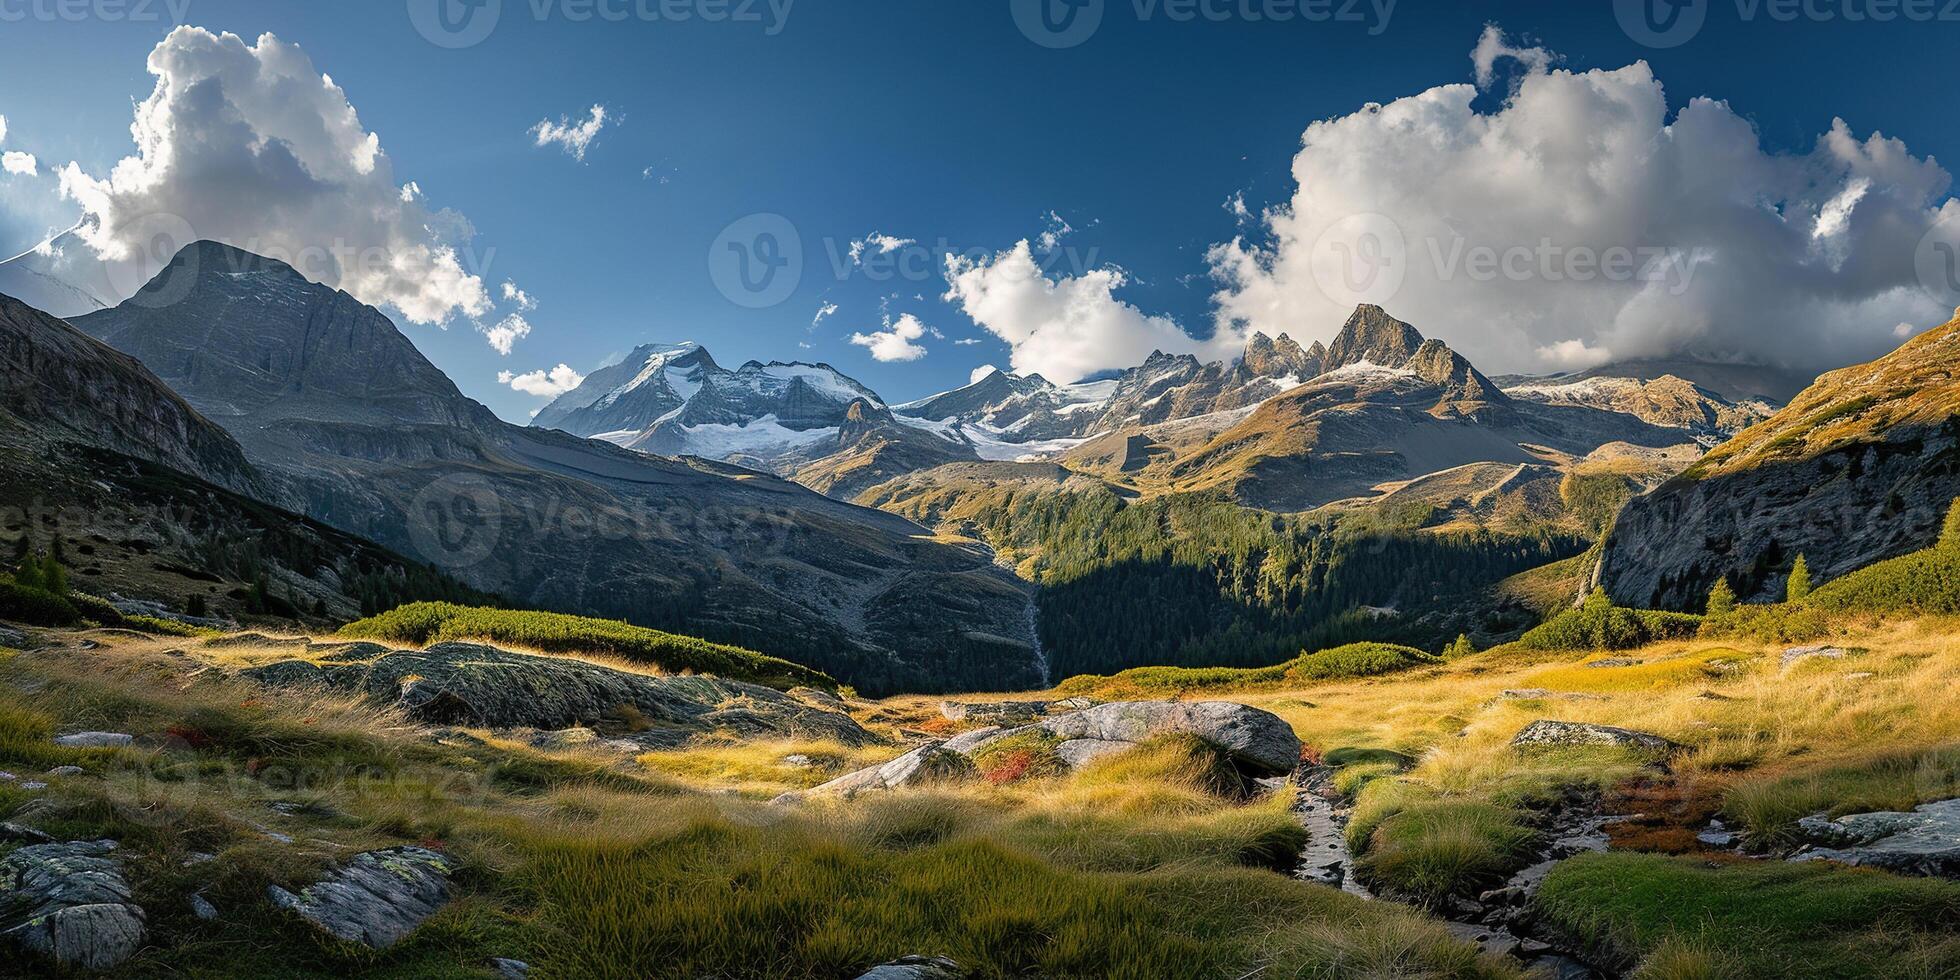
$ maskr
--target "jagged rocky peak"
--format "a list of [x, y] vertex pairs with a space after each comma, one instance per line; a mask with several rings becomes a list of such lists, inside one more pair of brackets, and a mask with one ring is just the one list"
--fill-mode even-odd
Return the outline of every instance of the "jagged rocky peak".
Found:
[[1254, 376], [1272, 378], [1292, 377], [1301, 379], [1310, 378], [1321, 373], [1326, 350], [1317, 340], [1311, 348], [1304, 349], [1286, 333], [1282, 333], [1276, 338], [1270, 338], [1262, 332], [1255, 332], [1249, 340], [1243, 361], [1246, 370]]
[[1386, 367], [1405, 367], [1424, 344], [1424, 338], [1414, 327], [1391, 316], [1381, 307], [1369, 303], [1357, 307], [1326, 351], [1325, 366], [1329, 370], [1365, 362]]

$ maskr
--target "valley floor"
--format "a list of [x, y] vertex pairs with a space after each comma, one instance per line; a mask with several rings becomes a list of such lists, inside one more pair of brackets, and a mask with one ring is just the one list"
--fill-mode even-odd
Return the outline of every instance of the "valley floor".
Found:
[[[1960, 972], [1960, 884], [1820, 861], [1791, 862], [1827, 815], [1903, 810], [1960, 796], [1960, 622], [1841, 620], [1817, 655], [1787, 655], [1786, 645], [1686, 640], [1606, 655], [1497, 649], [1378, 678], [1138, 690], [1133, 679], [1075, 679], [1051, 696], [1237, 701], [1278, 714], [1307, 746], [1297, 785], [1247, 784], [1204, 742], [1164, 737], [1069, 770], [1038, 745], [975, 758], [978, 775], [843, 799], [775, 800], [977, 726], [984, 708], [952, 722], [937, 699], [847, 700], [848, 711], [883, 744], [732, 737], [627, 753], [616, 738], [436, 727], [346, 696], [267, 689], [235, 672], [293, 656], [291, 645], [231, 645], [118, 631], [35, 631], [29, 650], [0, 656], [0, 862], [40, 841], [110, 841], [147, 927], [140, 950], [117, 975], [493, 977], [521, 960], [535, 977], [850, 977], [903, 955], [946, 956], [978, 977], [1508, 977], [1533, 967], [1515, 954], [1474, 944], [1499, 928], [1448, 923], [1477, 918], [1582, 959], [1603, 974], [1649, 977], [1938, 977]], [[269, 885], [299, 894], [360, 853], [417, 846], [450, 869], [450, 900], [397, 945], [381, 950], [332, 938], [268, 899]], [[1514, 746], [1518, 733], [1544, 720], [1615, 726], [1678, 745]], [[1609, 849], [1559, 861], [1524, 893], [1502, 893], [1520, 870], [1563, 855], [1553, 840], [1581, 822], [1603, 834]], [[1332, 848], [1331, 826], [1356, 856], [1341, 872], [1372, 899], [1302, 880]], [[53, 737], [88, 730], [134, 735], [128, 746], [59, 747]], [[8, 957], [0, 975], [36, 975], [39, 961]]]

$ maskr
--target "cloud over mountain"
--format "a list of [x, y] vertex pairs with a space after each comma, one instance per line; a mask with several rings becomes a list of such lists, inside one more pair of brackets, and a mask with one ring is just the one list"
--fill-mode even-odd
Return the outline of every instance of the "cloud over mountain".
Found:
[[1679, 354], [1817, 369], [1860, 359], [1896, 344], [1895, 325], [1940, 323], [1954, 303], [1925, 289], [1915, 273], [1915, 250], [1940, 217], [1950, 174], [1894, 138], [1858, 136], [1840, 119], [1801, 153], [1767, 148], [1749, 121], [1721, 100], [1693, 98], [1671, 115], [1662, 84], [1644, 61], [1615, 70], [1553, 70], [1554, 55], [1516, 46], [1492, 29], [1473, 52], [1475, 76], [1488, 86], [1501, 59], [1517, 60], [1523, 75], [1486, 110], [1477, 85], [1448, 84], [1308, 126], [1293, 164], [1293, 198], [1267, 212], [1259, 240], [1240, 238], [1212, 249], [1219, 323], [1231, 330], [1289, 331], [1303, 340], [1329, 335], [1357, 301], [1380, 302], [1492, 370], [1571, 367], [1618, 359]]
[[339, 287], [371, 305], [391, 305], [411, 321], [440, 324], [456, 314], [484, 317], [493, 305], [482, 278], [458, 252], [474, 234], [469, 222], [456, 212], [428, 210], [417, 193], [404, 193], [376, 134], [365, 130], [345, 92], [298, 47], [266, 33], [250, 44], [235, 35], [179, 26], [160, 42], [147, 58], [155, 89], [136, 109], [131, 131], [137, 151], [98, 176], [71, 162], [59, 170], [61, 193], [83, 209], [76, 236], [91, 248], [70, 250], [73, 260], [98, 259], [108, 264], [108, 279], [128, 293], [134, 291], [180, 247], [196, 239], [213, 239], [288, 261], [308, 276]]

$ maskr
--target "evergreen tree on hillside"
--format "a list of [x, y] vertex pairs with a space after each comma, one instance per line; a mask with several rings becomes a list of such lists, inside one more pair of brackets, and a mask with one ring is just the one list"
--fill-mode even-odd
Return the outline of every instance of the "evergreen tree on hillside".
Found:
[[1944, 522], [1938, 545], [1941, 549], [1960, 549], [1960, 498], [1956, 498], [1951, 505]]
[[1708, 617], [1720, 617], [1732, 614], [1736, 607], [1736, 596], [1728, 581], [1726, 576], [1721, 576], [1711, 590], [1707, 598], [1706, 613]]
[[1469, 656], [1477, 652], [1475, 647], [1466, 634], [1459, 634], [1455, 641], [1446, 648], [1443, 653], [1444, 659], [1453, 660]]
[[1800, 554], [1796, 559], [1786, 585], [1786, 602], [1800, 602], [1810, 594], [1812, 585], [1805, 557]]
[[45, 591], [58, 596], [67, 594], [68, 589], [66, 571], [59, 561], [51, 556], [43, 560], [39, 587]]

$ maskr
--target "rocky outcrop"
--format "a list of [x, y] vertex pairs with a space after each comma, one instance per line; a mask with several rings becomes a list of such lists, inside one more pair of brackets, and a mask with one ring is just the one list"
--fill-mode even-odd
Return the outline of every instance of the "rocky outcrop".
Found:
[[1807, 817], [1799, 821], [1799, 829], [1812, 843], [1792, 859], [1801, 861], [1822, 860], [1910, 875], [1960, 878], [1960, 798], [1921, 805], [1910, 812], [1876, 812], [1849, 815], [1833, 819], [1822, 816]]
[[1625, 748], [1645, 752], [1668, 752], [1680, 747], [1675, 743], [1659, 736], [1611, 726], [1550, 720], [1540, 720], [1532, 723], [1515, 736], [1511, 744], [1515, 747], [1553, 747], [1598, 746]]
[[877, 966], [859, 976], [856, 980], [960, 980], [968, 974], [954, 961], [945, 957], [906, 956], [888, 963]]
[[419, 720], [440, 724], [463, 724], [495, 728], [569, 729], [598, 722], [629, 706], [656, 725], [698, 733], [721, 731], [746, 736], [827, 738], [854, 746], [877, 741], [845, 713], [815, 706], [768, 687], [705, 676], [649, 676], [568, 659], [516, 653], [480, 644], [449, 642], [422, 651], [393, 650], [367, 662], [331, 663], [289, 660], [243, 671], [246, 676], [275, 686], [314, 685], [362, 693], [379, 702], [397, 705]]
[[145, 935], [145, 914], [131, 899], [132, 891], [112, 853], [118, 845], [108, 841], [48, 843], [19, 848], [0, 860], [0, 935], [28, 952], [49, 958], [64, 967], [88, 970], [109, 970], [124, 963], [142, 947]]
[[[1233, 702], [1114, 702], [1042, 721], [1036, 727], [1064, 741], [1096, 741], [1130, 747], [1160, 735], [1188, 732], [1229, 753], [1234, 762], [1253, 775], [1270, 775], [1290, 772], [1300, 764], [1302, 745], [1289, 724], [1272, 713]], [[1083, 745], [1073, 751], [1085, 757], [1102, 752]]]
[[946, 701], [941, 703], [940, 710], [943, 717], [954, 722], [972, 721], [993, 724], [1025, 724], [1048, 713], [1050, 709], [1049, 702], [1039, 701], [960, 702]]
[[1725, 575], [1740, 599], [1776, 598], [1797, 555], [1804, 556], [1813, 579], [1824, 582], [1883, 559], [1913, 552], [1934, 543], [1945, 512], [1960, 490], [1960, 355], [1960, 319], [1920, 335], [1883, 359], [1825, 374], [1786, 407], [1720, 446], [1677, 478], [1626, 505], [1605, 544], [1600, 579], [1614, 599], [1626, 605], [1698, 610], [1716, 579]]
[[449, 857], [420, 847], [401, 847], [359, 854], [344, 867], [297, 895], [275, 886], [268, 890], [269, 898], [280, 907], [289, 909], [321, 930], [344, 941], [382, 950], [395, 946], [451, 900], [450, 876], [455, 864]]
[[853, 772], [803, 792], [784, 794], [777, 802], [788, 802], [811, 797], [827, 797], [847, 799], [863, 794], [966, 780], [979, 774], [966, 755], [945, 748], [945, 743], [935, 741], [916, 748], [888, 762]]

